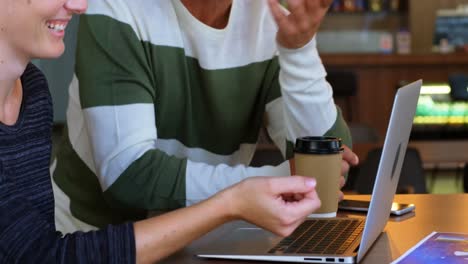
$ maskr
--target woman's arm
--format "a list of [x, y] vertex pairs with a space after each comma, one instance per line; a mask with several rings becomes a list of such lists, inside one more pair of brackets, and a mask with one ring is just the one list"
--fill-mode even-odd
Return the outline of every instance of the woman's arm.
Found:
[[[218, 226], [231, 220], [242, 219], [280, 235], [287, 236], [312, 212], [321, 206], [315, 190], [315, 180], [303, 177], [291, 176], [289, 177], [255, 177], [241, 182], [194, 206], [177, 210], [164, 215], [135, 223], [116, 226], [108, 226], [101, 230], [89, 232], [77, 232], [63, 236], [55, 230], [55, 226], [28, 202], [29, 197], [22, 196], [22, 191], [10, 183], [0, 182], [0, 263], [9, 263], [134, 263], [136, 258], [138, 263], [153, 263], [173, 253], [197, 238]], [[300, 200], [291, 200], [291, 197], [300, 197]]]
[[[290, 176], [292, 177], [259, 177], [247, 179], [232, 187], [221, 192], [207, 200], [187, 208], [180, 209], [158, 217], [135, 223], [135, 232], [137, 259], [137, 263], [151, 263], [159, 260], [173, 253], [209, 231], [229, 221], [239, 219], [248, 221], [282, 236], [288, 235], [312, 212], [320, 207], [320, 201], [315, 192], [315, 180], [308, 178]], [[300, 192], [301, 200], [292, 201], [283, 195]]]

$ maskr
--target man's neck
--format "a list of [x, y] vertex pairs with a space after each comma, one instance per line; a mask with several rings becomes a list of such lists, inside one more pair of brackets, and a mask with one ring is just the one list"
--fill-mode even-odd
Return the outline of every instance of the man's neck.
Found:
[[226, 27], [228, 23], [229, 19], [230, 12], [233, 0], [180, 0], [193, 16], [203, 23], [213, 28], [222, 29]]

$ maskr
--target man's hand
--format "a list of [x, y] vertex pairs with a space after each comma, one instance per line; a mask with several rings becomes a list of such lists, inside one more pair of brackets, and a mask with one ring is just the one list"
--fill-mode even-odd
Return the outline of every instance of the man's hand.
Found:
[[[351, 166], [355, 166], [359, 164], [359, 159], [357, 155], [348, 147], [344, 145], [343, 144], [344, 151], [342, 155], [343, 156], [341, 170], [340, 189], [345, 185], [345, 179], [344, 175], [348, 173]], [[339, 197], [340, 202], [343, 199], [344, 195], [340, 190]]]
[[355, 166], [359, 164], [359, 159], [357, 155], [348, 147], [345, 145], [343, 145], [344, 151], [342, 155], [342, 164], [341, 173], [343, 176], [347, 174], [348, 173], [351, 166]]
[[278, 0], [268, 0], [269, 5], [273, 16], [278, 26], [277, 40], [279, 45], [285, 48], [292, 49], [297, 49], [302, 47], [309, 43], [317, 32], [320, 25], [332, 1], [333, 0], [287, 0], [287, 3], [290, 14], [285, 14], [284, 10], [281, 9]]

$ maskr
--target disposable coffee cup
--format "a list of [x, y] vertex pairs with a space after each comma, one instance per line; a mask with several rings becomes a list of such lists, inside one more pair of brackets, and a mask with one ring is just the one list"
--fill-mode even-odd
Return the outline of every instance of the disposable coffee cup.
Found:
[[335, 217], [338, 209], [338, 199], [340, 187], [339, 185], [341, 174], [341, 166], [343, 149], [341, 139], [333, 137], [303, 137], [297, 139], [294, 150], [295, 175], [311, 177], [315, 178], [317, 182], [316, 189], [318, 195], [321, 201], [321, 207], [309, 217]]

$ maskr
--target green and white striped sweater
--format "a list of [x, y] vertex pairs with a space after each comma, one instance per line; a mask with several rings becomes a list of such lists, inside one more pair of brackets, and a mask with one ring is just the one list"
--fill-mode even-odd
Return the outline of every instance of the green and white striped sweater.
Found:
[[325, 79], [326, 73], [317, 52], [315, 39], [301, 49], [293, 50], [278, 47], [275, 41], [277, 28], [265, 0], [234, 0], [228, 25], [221, 30], [208, 27], [192, 16], [179, 0], [98, 0], [89, 2], [89, 10], [80, 19], [75, 77], [70, 87], [69, 107], [67, 113], [67, 134], [59, 152], [54, 177], [56, 183], [70, 199], [70, 210], [76, 218], [95, 226], [144, 218], [149, 210], [167, 210], [189, 205], [204, 199], [229, 186], [251, 176], [290, 175], [289, 164], [286, 160], [281, 166], [249, 167], [263, 118], [267, 118], [269, 135], [287, 158], [291, 157], [291, 145], [297, 137], [309, 135], [334, 135], [342, 137], [349, 144], [349, 132], [332, 98], [332, 89]]

